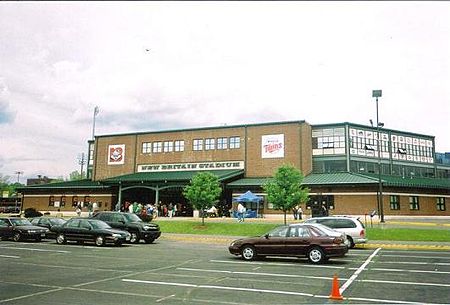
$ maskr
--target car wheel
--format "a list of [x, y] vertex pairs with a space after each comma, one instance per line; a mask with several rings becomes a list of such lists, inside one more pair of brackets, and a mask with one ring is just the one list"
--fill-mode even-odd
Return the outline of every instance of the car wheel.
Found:
[[154, 238], [147, 238], [146, 240], [145, 238], [145, 243], [149, 244], [154, 242]]
[[13, 236], [13, 240], [16, 242], [20, 241], [22, 238], [21, 234], [18, 232], [16, 232]]
[[96, 237], [95, 242], [96, 246], [103, 246], [105, 243], [105, 238], [102, 236], [100, 235]]
[[138, 233], [134, 232], [129, 233], [131, 234], [130, 242], [133, 243], [137, 243], [139, 242], [139, 238]]
[[347, 238], [350, 244], [349, 248], [354, 248], [355, 246], [355, 244], [352, 238], [353, 237], [347, 236]]
[[36, 243], [37, 242], [40, 242], [41, 241], [41, 237], [39, 236], [35, 238]]
[[249, 245], [244, 245], [241, 250], [242, 258], [245, 260], [254, 260], [256, 257], [256, 251], [254, 247]]
[[61, 233], [56, 236], [56, 240], [57, 244], [64, 244], [66, 243], [66, 239], [64, 234]]
[[325, 256], [323, 250], [319, 247], [312, 247], [308, 252], [308, 260], [313, 263], [316, 264], [320, 263], [325, 260]]

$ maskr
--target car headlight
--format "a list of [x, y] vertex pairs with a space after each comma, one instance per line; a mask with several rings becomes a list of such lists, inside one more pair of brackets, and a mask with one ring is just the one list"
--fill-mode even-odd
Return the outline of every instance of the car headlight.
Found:
[[29, 231], [25, 231], [30, 234], [34, 233], [38, 233], [37, 232], [36, 230], [27, 230]]
[[150, 226], [146, 225], [142, 228], [145, 230], [157, 229], [156, 228], [156, 226]]

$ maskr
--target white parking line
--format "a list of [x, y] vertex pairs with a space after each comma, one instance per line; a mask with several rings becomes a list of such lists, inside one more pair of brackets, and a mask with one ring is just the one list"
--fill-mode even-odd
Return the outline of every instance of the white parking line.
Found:
[[266, 273], [262, 272], [246, 272], [236, 271], [220, 270], [206, 269], [184, 268], [177, 268], [177, 270], [190, 271], [194, 272], [215, 273], [239, 274], [246, 275], [270, 276], [277, 277], [301, 278], [317, 279], [326, 280], [330, 280], [334, 279], [332, 277], [312, 276], [297, 275], [289, 274]]
[[223, 286], [205, 285], [187, 284], [183, 283], [165, 282], [154, 281], [140, 280], [126, 279], [122, 279], [122, 281], [126, 282], [141, 283], [145, 284], [166, 285], [172, 286], [189, 287], [194, 288], [215, 289], [222, 290], [243, 291], [265, 293], [280, 294], [291, 295], [306, 296], [313, 297], [313, 294], [304, 293], [289, 291], [281, 291], [277, 290], [259, 289], [250, 288], [236, 287]]
[[406, 258], [415, 258], [432, 259], [437, 259], [450, 260], [450, 256], [425, 256], [411, 255], [405, 256], [407, 255], [402, 255], [386, 254], [381, 255], [384, 257], [389, 257]]
[[44, 252], [48, 252], [65, 253], [71, 253], [71, 251], [59, 250], [50, 250], [46, 249], [32, 248], [14, 247], [7, 247], [1, 246], [0, 248], [11, 250], [24, 250], [29, 251]]
[[[258, 265], [279, 266], [298, 266], [298, 263], [282, 263], [262, 262], [251, 262], [241, 261], [221, 260], [210, 260], [209, 262], [217, 263], [236, 264]], [[302, 265], [302, 267], [307, 267], [325, 269], [327, 268], [332, 269], [344, 269], [347, 267], [335, 266], [320, 265], [316, 265], [304, 264], [306, 265]]]
[[7, 258], [21, 258], [18, 256], [4, 255], [0, 255], [0, 257]]
[[350, 285], [358, 276], [365, 268], [377, 253], [382, 249], [380, 248], [379, 248], [375, 250], [369, 257], [355, 272], [340, 288], [339, 290], [341, 294], [347, 289]]

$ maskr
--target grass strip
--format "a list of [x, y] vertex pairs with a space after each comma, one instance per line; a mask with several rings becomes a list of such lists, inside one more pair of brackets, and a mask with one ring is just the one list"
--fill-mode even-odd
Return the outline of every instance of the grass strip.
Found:
[[[206, 222], [204, 227], [201, 222], [189, 221], [154, 221], [159, 224], [160, 228], [163, 233], [197, 234], [231, 236], [260, 236], [282, 224], [266, 223], [250, 223], [210, 222]], [[400, 228], [366, 228], [366, 235], [369, 240], [411, 241], [450, 242], [450, 230], [434, 229]]]

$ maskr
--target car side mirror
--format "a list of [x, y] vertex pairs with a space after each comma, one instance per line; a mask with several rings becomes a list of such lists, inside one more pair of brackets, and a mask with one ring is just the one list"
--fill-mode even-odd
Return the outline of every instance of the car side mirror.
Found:
[[267, 239], [269, 239], [269, 234], [265, 234], [264, 237]]

